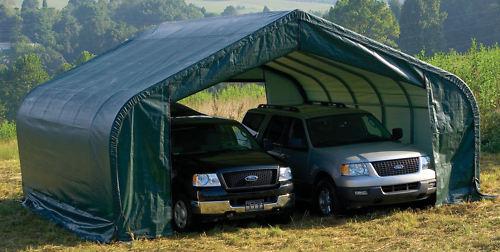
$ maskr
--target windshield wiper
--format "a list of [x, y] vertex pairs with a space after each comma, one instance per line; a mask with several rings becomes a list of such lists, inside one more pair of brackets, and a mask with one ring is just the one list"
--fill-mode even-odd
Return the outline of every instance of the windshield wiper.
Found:
[[389, 140], [391, 139], [377, 136], [372, 136], [372, 137], [364, 139], [363, 141], [366, 142], [372, 142], [387, 141], [391, 141]]
[[390, 139], [381, 137], [374, 136], [374, 137], [367, 138], [358, 140], [350, 141], [344, 141], [340, 142], [335, 140], [330, 140], [322, 141], [317, 143], [316, 146], [321, 147], [330, 147], [335, 146], [352, 144], [363, 143], [375, 142], [384, 141], [390, 141]]
[[220, 153], [229, 152], [240, 151], [244, 151], [253, 150], [250, 148], [245, 147], [241, 148], [228, 148], [216, 150], [210, 151], [208, 152], [212, 153]]

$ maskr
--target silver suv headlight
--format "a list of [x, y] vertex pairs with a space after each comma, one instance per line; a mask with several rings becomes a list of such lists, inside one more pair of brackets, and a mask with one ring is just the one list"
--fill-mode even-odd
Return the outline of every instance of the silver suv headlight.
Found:
[[211, 173], [213, 174], [195, 174], [194, 173], [192, 183], [193, 181], [193, 186], [200, 187], [212, 187], [221, 186], [220, 182], [217, 176], [218, 175]]
[[288, 167], [280, 167], [279, 170], [279, 181], [282, 182], [292, 180], [292, 173], [290, 168]]
[[427, 169], [433, 169], [433, 168], [430, 157], [428, 156], [422, 156], [420, 157], [420, 161], [422, 169], [422, 170]]
[[368, 167], [368, 163], [350, 163], [348, 164], [342, 164], [340, 168], [340, 172], [342, 176], [368, 176], [369, 174]]

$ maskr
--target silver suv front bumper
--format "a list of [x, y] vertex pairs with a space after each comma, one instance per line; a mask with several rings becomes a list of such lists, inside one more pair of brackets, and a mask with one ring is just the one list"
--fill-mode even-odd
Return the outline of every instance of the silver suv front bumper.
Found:
[[[193, 213], [198, 214], [209, 215], [213, 215], [231, 213], [246, 213], [245, 206], [232, 206], [229, 200], [225, 200], [223, 201], [192, 201]], [[264, 209], [259, 212], [286, 208], [293, 207], [294, 201], [294, 196], [293, 192], [288, 194], [277, 196], [277, 201], [272, 203], [264, 203]]]

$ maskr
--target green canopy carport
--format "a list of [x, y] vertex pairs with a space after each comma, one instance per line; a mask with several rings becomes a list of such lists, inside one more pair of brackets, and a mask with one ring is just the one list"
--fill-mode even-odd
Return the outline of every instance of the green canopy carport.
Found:
[[388, 47], [310, 14], [298, 10], [289, 12], [274, 12], [165, 23], [80, 66], [36, 88], [27, 95], [18, 113], [17, 124], [25, 206], [87, 239], [106, 242], [116, 239], [125, 240], [135, 237], [155, 237], [171, 234], [170, 133], [170, 104], [223, 81], [265, 81], [269, 104], [296, 104], [311, 101], [334, 101], [367, 110], [377, 116], [387, 128], [403, 127], [405, 134], [403, 142], [415, 144], [432, 154], [438, 176], [438, 204], [478, 198], [479, 159], [479, 113], [474, 97], [465, 83], [455, 76]]

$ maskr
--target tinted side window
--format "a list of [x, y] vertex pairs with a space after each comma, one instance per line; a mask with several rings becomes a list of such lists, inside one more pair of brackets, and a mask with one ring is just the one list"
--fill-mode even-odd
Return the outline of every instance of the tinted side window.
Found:
[[292, 127], [290, 132], [290, 136], [287, 142], [286, 146], [292, 148], [307, 148], [307, 141], [305, 132], [304, 127], [302, 121], [298, 119], [294, 119]]
[[383, 131], [377, 123], [372, 117], [364, 116], [362, 119], [366, 128], [368, 134], [372, 135], [373, 136], [380, 136], [384, 135], [384, 133]]
[[265, 115], [264, 114], [252, 113], [247, 113], [244, 118], [242, 122], [244, 125], [251, 129], [255, 131], [258, 131], [265, 117]]
[[284, 144], [286, 140], [287, 142], [288, 136], [288, 134], [292, 120], [291, 118], [279, 116], [274, 116], [270, 121], [264, 135], [264, 139], [267, 139], [270, 143], [277, 144]]

